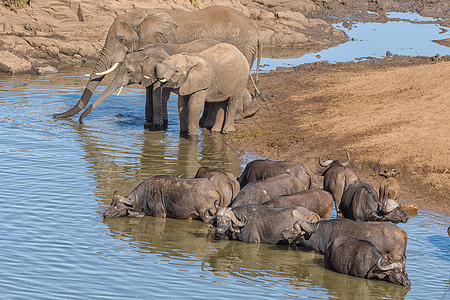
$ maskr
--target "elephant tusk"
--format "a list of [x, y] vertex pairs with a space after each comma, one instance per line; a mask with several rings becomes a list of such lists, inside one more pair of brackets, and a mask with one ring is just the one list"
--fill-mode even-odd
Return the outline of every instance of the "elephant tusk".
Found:
[[95, 73], [95, 75], [101, 76], [99, 75], [105, 75], [115, 70], [119, 64], [119, 62], [116, 62], [111, 68], [105, 71], [99, 73]]
[[84, 74], [85, 77], [89, 77], [91, 75], [89, 74]]
[[163, 78], [164, 79], [159, 79], [160, 83], [161, 81], [162, 83], [167, 82], [167, 79]]
[[144, 75], [144, 78], [148, 79], [152, 79], [148, 76]]
[[123, 86], [121, 86], [117, 94], [118, 97], [123, 89]]

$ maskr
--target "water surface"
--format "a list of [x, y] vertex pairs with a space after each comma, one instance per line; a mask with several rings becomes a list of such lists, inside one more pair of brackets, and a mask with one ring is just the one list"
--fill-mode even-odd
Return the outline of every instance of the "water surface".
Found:
[[361, 279], [335, 273], [324, 268], [322, 255], [277, 246], [248, 244], [235, 241], [214, 241], [208, 238], [208, 230], [202, 222], [195, 220], [158, 219], [150, 217], [104, 220], [102, 214], [109, 205], [113, 192], [127, 194], [144, 179], [157, 174], [192, 177], [201, 165], [220, 169], [239, 175], [247, 162], [255, 158], [252, 154], [232, 152], [221, 136], [202, 132], [197, 143], [179, 138], [175, 98], [170, 101], [169, 129], [165, 132], [150, 132], [143, 130], [144, 116], [144, 90], [137, 88], [128, 88], [119, 96], [112, 96], [85, 119], [85, 124], [81, 125], [74, 119], [55, 120], [51, 115], [68, 109], [78, 101], [86, 81], [82, 74], [89, 73], [90, 69], [75, 69], [56, 74], [41, 76], [20, 75], [14, 76], [0, 75], [0, 197], [3, 208], [0, 212], [0, 246], [2, 253], [0, 264], [0, 288], [4, 299], [88, 299], [208, 298], [272, 299], [277, 298], [328, 299], [332, 298], [435, 299], [449, 298], [450, 278], [450, 239], [447, 235], [448, 216], [422, 211], [401, 227], [408, 232], [407, 269], [412, 285], [411, 289], [380, 281]]

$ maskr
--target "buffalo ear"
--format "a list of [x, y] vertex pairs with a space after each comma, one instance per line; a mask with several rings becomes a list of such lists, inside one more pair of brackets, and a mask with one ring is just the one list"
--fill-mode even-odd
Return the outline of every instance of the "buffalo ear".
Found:
[[191, 67], [187, 71], [186, 78], [184, 82], [180, 84], [179, 93], [182, 96], [189, 95], [201, 90], [207, 89], [212, 85], [214, 73], [211, 65], [207, 61], [200, 57], [191, 55], [187, 55], [187, 61]]
[[304, 230], [307, 234], [311, 234], [316, 232], [318, 228], [317, 224], [315, 223], [305, 222], [300, 225], [303, 231]]

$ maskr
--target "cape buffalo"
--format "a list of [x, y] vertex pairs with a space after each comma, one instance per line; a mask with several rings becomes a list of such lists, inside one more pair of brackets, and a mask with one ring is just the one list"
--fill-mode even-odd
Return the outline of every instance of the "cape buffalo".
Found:
[[168, 217], [180, 219], [190, 219], [199, 218], [206, 222], [204, 211], [216, 203], [222, 203], [222, 196], [217, 188], [212, 182], [205, 178], [190, 179], [176, 178], [172, 176], [164, 175], [158, 175], [145, 180], [138, 185], [131, 193], [124, 197], [114, 195], [110, 208], [104, 214], [104, 218], [116, 218], [128, 215], [132, 216], [137, 215], [144, 214], [157, 217]]
[[383, 172], [378, 174], [386, 179], [381, 183], [379, 190], [379, 198], [382, 203], [386, 199], [384, 198], [389, 198], [394, 200], [398, 202], [400, 197], [400, 187], [397, 180], [394, 177], [399, 174], [399, 171], [394, 169], [388, 169]]
[[319, 215], [321, 219], [330, 219], [332, 214], [333, 204], [333, 199], [332, 195], [328, 192], [323, 190], [315, 189], [308, 190], [302, 191], [288, 195], [279, 196], [275, 197], [268, 201], [262, 204], [269, 207], [286, 207], [301, 206], [305, 207]]
[[205, 216], [209, 216], [210, 221], [207, 223], [211, 227], [216, 227], [215, 232], [215, 237], [219, 239], [234, 239], [249, 243], [264, 243], [273, 244], [284, 243], [280, 233], [286, 228], [297, 222], [306, 226], [321, 219], [318, 215], [303, 207], [273, 208], [255, 204], [224, 208], [218, 208], [216, 213], [211, 218], [209, 210], [205, 212]]
[[407, 222], [408, 217], [398, 206], [397, 202], [391, 199], [387, 199], [382, 203], [379, 199], [377, 194], [373, 187], [369, 184], [360, 180], [358, 180], [346, 188], [343, 194], [339, 208], [345, 218], [346, 218], [358, 221], [390, 221], [394, 223]]
[[407, 232], [393, 224], [386, 222], [360, 222], [344, 219], [333, 219], [331, 220], [321, 220], [314, 224], [308, 224], [308, 226], [302, 226], [305, 224], [297, 223], [283, 231], [282, 236], [289, 244], [293, 243], [311, 248], [324, 254], [327, 245], [333, 236], [339, 234], [351, 235], [361, 239], [369, 240], [389, 259], [393, 261], [400, 261], [406, 258]]
[[321, 174], [324, 176], [323, 183], [323, 189], [331, 193], [334, 199], [336, 211], [338, 217], [342, 217], [342, 214], [340, 210], [340, 204], [342, 196], [346, 187], [359, 179], [357, 175], [347, 167], [350, 162], [350, 155], [346, 149], [347, 161], [342, 163], [336, 160], [331, 160], [323, 161], [323, 156], [325, 153], [325, 151], [321, 154], [318, 160], [320, 166], [328, 168]]
[[309, 189], [312, 181], [312, 177], [309, 171], [305, 166], [300, 163], [291, 161], [274, 161], [265, 159], [267, 160], [255, 160], [247, 164], [242, 174], [238, 180], [242, 189], [246, 185], [251, 182], [259, 180], [263, 180], [267, 178], [286, 173], [296, 177], [301, 180], [304, 186], [304, 189]]
[[216, 185], [221, 192], [223, 196], [223, 201], [222, 206], [228, 206], [232, 201], [236, 197], [240, 190], [240, 185], [236, 179], [231, 173], [215, 170], [211, 168], [207, 167], [200, 167], [196, 173], [195, 178], [206, 178]]
[[411, 284], [401, 263], [390, 263], [374, 244], [366, 240], [362, 240], [349, 235], [338, 235], [331, 240], [325, 251], [324, 256], [325, 266], [337, 272], [363, 278], [384, 280], [396, 284], [407, 286]]
[[273, 197], [295, 193], [307, 189], [304, 183], [301, 179], [285, 173], [262, 180], [255, 181], [248, 184], [242, 188], [237, 196], [231, 204], [232, 207], [250, 204], [262, 204], [272, 199]]

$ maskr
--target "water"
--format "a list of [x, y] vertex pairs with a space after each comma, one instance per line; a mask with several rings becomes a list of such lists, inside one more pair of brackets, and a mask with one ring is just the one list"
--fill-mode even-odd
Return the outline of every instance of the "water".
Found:
[[45, 76], [9, 76], [0, 74], [0, 200], [4, 207], [0, 211], [0, 247], [2, 251], [0, 262], [0, 297], [6, 299], [44, 299], [205, 298], [273, 299], [278, 298], [325, 299], [333, 298], [436, 299], [450, 299], [450, 239], [447, 235], [449, 216], [423, 211], [400, 226], [408, 232], [407, 269], [412, 285], [411, 289], [380, 281], [355, 278], [324, 269], [322, 254], [298, 251], [281, 246], [248, 244], [236, 241], [214, 241], [206, 237], [209, 231], [202, 222], [194, 220], [159, 219], [150, 217], [103, 220], [102, 213], [108, 208], [113, 192], [125, 195], [144, 179], [157, 174], [192, 177], [201, 165], [226, 170], [238, 176], [246, 163], [256, 157], [248, 153], [233, 153], [220, 135], [201, 133], [198, 143], [178, 138], [177, 106], [174, 97], [169, 102], [169, 128], [167, 132], [144, 132], [144, 89], [128, 88], [119, 96], [112, 96], [87, 117], [83, 126], [74, 119], [55, 120], [50, 114], [65, 111], [78, 101], [86, 81], [82, 74], [90, 72], [88, 67]]
[[291, 52], [288, 59], [272, 58], [263, 58], [261, 61], [262, 67], [261, 71], [268, 71], [278, 66], [295, 66], [300, 64], [324, 61], [328, 61], [332, 63], [339, 62], [354, 61], [360, 59], [367, 59], [368, 57], [381, 58], [385, 57], [387, 50], [394, 54], [412, 56], [422, 55], [427, 56], [434, 56], [438, 53], [443, 56], [450, 55], [450, 48], [439, 44], [433, 41], [450, 38], [450, 28], [436, 24], [436, 20], [432, 18], [426, 18], [414, 13], [405, 13], [391, 12], [386, 15], [392, 20], [385, 23], [370, 23], [354, 22], [350, 25], [341, 23], [332, 26], [345, 32], [349, 36], [350, 41], [331, 48], [298, 56]]

